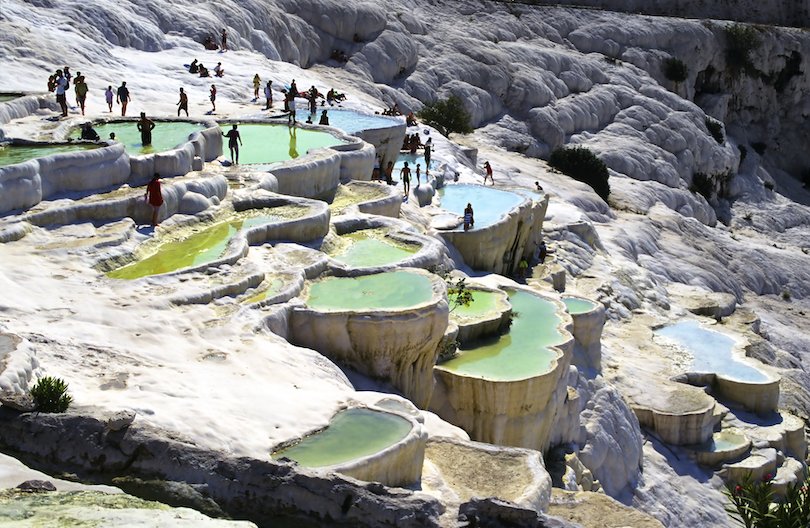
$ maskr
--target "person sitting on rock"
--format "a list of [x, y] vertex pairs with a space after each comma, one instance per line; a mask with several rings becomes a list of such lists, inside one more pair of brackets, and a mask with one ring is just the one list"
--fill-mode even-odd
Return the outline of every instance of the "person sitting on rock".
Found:
[[199, 73], [199, 67], [197, 58], [196, 60], [195, 58], [189, 66], [189, 73], [195, 74], [194, 73]]
[[100, 137], [89, 122], [82, 125], [80, 139], [84, 140], [95, 141], [99, 141]]
[[415, 116], [413, 112], [409, 112], [406, 118], [406, 125], [409, 126], [413, 126], [417, 125], [417, 121]]
[[208, 70], [203, 64], [199, 64], [199, 77], [210, 77], [210, 75]]
[[223, 77], [224, 75], [224, 68], [222, 68], [221, 62], [218, 62], [214, 69], [216, 78], [217, 77]]

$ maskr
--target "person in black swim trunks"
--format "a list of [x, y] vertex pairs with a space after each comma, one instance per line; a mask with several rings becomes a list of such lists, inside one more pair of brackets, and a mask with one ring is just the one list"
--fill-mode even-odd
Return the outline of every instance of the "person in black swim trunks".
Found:
[[156, 126], [154, 122], [148, 118], [146, 116], [145, 112], [141, 112], [139, 121], [137, 123], [137, 127], [141, 135], [142, 145], [145, 146], [150, 146], [152, 142], [152, 131]]
[[223, 134], [223, 136], [228, 138], [228, 145], [230, 152], [232, 163], [237, 164], [239, 163], [239, 147], [242, 143], [240, 134], [237, 129], [237, 125], [234, 124], [231, 130], [226, 133], [228, 134]]

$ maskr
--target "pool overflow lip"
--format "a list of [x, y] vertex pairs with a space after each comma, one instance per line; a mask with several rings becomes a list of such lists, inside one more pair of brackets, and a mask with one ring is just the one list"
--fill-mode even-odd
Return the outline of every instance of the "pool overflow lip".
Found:
[[[209, 129], [219, 128], [217, 122], [209, 118], [196, 119], [168, 117], [166, 116], [156, 117], [146, 116], [157, 125], [164, 123], [172, 123], [187, 124], [196, 128], [191, 130], [171, 146], [158, 149], [145, 153], [130, 151], [131, 145], [124, 143], [127, 151], [131, 157], [148, 156], [170, 152], [176, 150], [193, 141], [195, 135]], [[120, 116], [118, 117], [104, 117], [87, 120], [94, 128], [98, 128], [119, 125], [132, 125], [133, 130], [137, 133], [136, 126], [140, 118], [135, 117]], [[56, 135], [60, 136], [63, 140], [73, 143], [83, 141], [74, 137], [80, 133], [83, 123], [78, 125], [72, 124], [65, 130], [60, 128]], [[109, 134], [99, 133], [100, 141], [109, 144], [116, 143], [109, 139]], [[156, 128], [153, 132], [153, 138], [159, 137], [160, 129]], [[119, 133], [113, 130], [118, 138]]]

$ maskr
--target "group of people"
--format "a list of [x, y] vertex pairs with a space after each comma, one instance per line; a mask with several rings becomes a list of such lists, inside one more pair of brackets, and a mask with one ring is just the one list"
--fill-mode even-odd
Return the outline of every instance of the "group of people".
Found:
[[[48, 90], [55, 93], [57, 102], [60, 107], [62, 117], [67, 117], [68, 109], [67, 94], [72, 82], [75, 95], [75, 101], [82, 115], [85, 115], [86, 105], [89, 88], [84, 75], [77, 71], [75, 78], [71, 73], [69, 67], [65, 66], [49, 76], [47, 84]], [[132, 98], [125, 80], [115, 91], [110, 84], [105, 90], [105, 99], [109, 112], [113, 112], [113, 103], [114, 99], [121, 107], [121, 115], [126, 116], [127, 107]]]
[[382, 115], [391, 116], [399, 116], [403, 115], [397, 103], [395, 102], [392, 106], [382, 111]]
[[207, 35], [203, 42], [203, 46], [208, 50], [215, 50], [220, 49], [223, 51], [228, 51], [227, 38], [227, 30], [223, 28], [220, 34], [220, 42], [219, 47], [216, 40], [213, 35]]
[[[198, 61], [198, 59], [194, 59], [188, 66], [188, 72], [194, 74], [198, 74], [202, 78], [211, 76], [208, 68]], [[224, 77], [225, 71], [223, 67], [221, 62], [217, 62], [217, 64], [214, 68], [214, 75], [217, 77]]]

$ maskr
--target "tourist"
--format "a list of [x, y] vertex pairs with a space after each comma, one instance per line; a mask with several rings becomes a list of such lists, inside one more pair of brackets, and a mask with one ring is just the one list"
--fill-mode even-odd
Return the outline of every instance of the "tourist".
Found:
[[116, 140], [116, 136], [114, 132], [111, 132], [109, 136], [109, 140], [115, 142]]
[[221, 62], [218, 62], [214, 69], [215, 73], [215, 76], [220, 78], [224, 76], [224, 70], [222, 67]]
[[181, 111], [185, 111], [187, 118], [188, 116], [188, 95], [184, 92], [184, 88], [181, 87], [179, 90], [179, 100], [177, 104], [178, 108], [177, 113], [178, 118], [180, 115]]
[[56, 87], [56, 76], [54, 75], [50, 75], [52, 76], [49, 76], [47, 84], [48, 92], [54, 92]]
[[100, 140], [100, 136], [97, 133], [89, 122], [82, 125], [80, 138], [81, 140], [98, 141]]
[[394, 163], [390, 161], [389, 161], [386, 166], [385, 173], [385, 178], [386, 182], [389, 186], [394, 184], [393, 177]]
[[288, 125], [295, 125], [297, 121], [296, 120], [296, 112], [295, 91], [291, 90], [287, 93], [286, 99], [288, 111]]
[[61, 109], [62, 117], [67, 117], [68, 113], [68, 109], [66, 99], [66, 91], [69, 85], [68, 81], [62, 70], [57, 70], [56, 73], [56, 88], [55, 86], [56, 99]]
[[292, 79], [290, 86], [290, 93], [291, 91], [293, 97], [297, 97], [298, 93], [297, 87], [295, 79]]
[[310, 114], [314, 116], [317, 112], [317, 103], [316, 96], [312, 95], [310, 91], [309, 102], [309, 106]]
[[206, 50], [215, 50], [219, 49], [219, 47], [216, 42], [216, 41], [213, 36], [209, 34], [204, 40], [203, 44]]
[[313, 124], [312, 117], [311, 113], [310, 115], [308, 115], [306, 120], [305, 123], [308, 124]]
[[421, 178], [421, 164], [417, 163], [415, 173], [417, 181], [417, 187], [419, 187]]
[[424, 157], [426, 165], [426, 175], [428, 175], [429, 171], [432, 153], [432, 138], [428, 138], [424, 145]]
[[522, 280], [526, 279], [528, 269], [529, 265], [527, 260], [524, 255], [519, 262], [518, 267], [518, 278]]
[[204, 77], [210, 77], [210, 75], [208, 70], [203, 64], [199, 64], [199, 77], [203, 78]]
[[381, 170], [382, 162], [381, 158], [378, 154], [375, 158], [375, 162], [373, 168], [371, 179], [373, 181], [381, 181], [382, 179], [381, 174]]
[[257, 72], [254, 76], [253, 80], [254, 94], [254, 101], [257, 101], [259, 97], [259, 92], [261, 85], [261, 79], [258, 73]]
[[196, 60], [195, 58], [189, 66], [189, 73], [190, 73], [194, 74], [199, 72], [199, 67], [197, 58]]
[[417, 121], [415, 116], [413, 112], [409, 112], [406, 118], [406, 125], [409, 126], [413, 126], [417, 125]]
[[69, 70], [69, 68], [68, 66], [64, 66], [63, 68], [64, 76], [67, 80], [67, 81], [69, 84], [72, 78], [72, 75]]
[[331, 89], [327, 92], [326, 99], [327, 103], [331, 106], [334, 102], [336, 98], [336, 93], [334, 89], [330, 88]]
[[410, 189], [410, 174], [411, 172], [409, 167], [408, 162], [405, 162], [403, 167], [400, 172], [400, 176], [403, 183], [404, 190], [404, 194], [407, 200]]
[[535, 185], [537, 193], [538, 192], [543, 192], [543, 188], [540, 183], [539, 181], [535, 181]]
[[209, 98], [212, 104], [212, 109], [211, 113], [217, 112], [216, 111], [216, 106], [215, 104], [217, 92], [216, 85], [212, 84], [209, 91], [210, 93]]
[[117, 102], [121, 105], [122, 109], [122, 116], [125, 116], [128, 103], [131, 99], [130, 93], [126, 85], [125, 80], [118, 89], [116, 97]]
[[105, 99], [108, 106], [108, 109], [111, 114], [113, 110], [113, 104], [114, 94], [112, 86], [108, 86], [108, 87], [105, 91]]
[[158, 213], [160, 208], [164, 202], [161, 190], [161, 183], [159, 179], [160, 177], [158, 173], [156, 173], [148, 184], [146, 189], [145, 200], [153, 209], [151, 222], [152, 226], [158, 226]]
[[545, 241], [541, 241], [539, 245], [538, 246], [538, 259], [540, 263], [544, 263], [545, 259], [547, 255], [548, 251]]
[[221, 47], [222, 51], [227, 51], [228, 47], [227, 46], [227, 32], [225, 28], [224, 27], [221, 31]]
[[137, 128], [140, 133], [143, 146], [151, 146], [152, 140], [152, 131], [156, 126], [154, 122], [148, 118], [146, 116], [145, 112], [141, 112], [139, 121], [137, 123]]
[[321, 114], [319, 122], [319, 125], [322, 125], [329, 126], [329, 118], [327, 114], [327, 110], [325, 109], [324, 109]]
[[85, 106], [88, 89], [84, 76], [77, 76], [75, 81], [74, 88], [76, 96], [76, 100], [81, 110], [81, 114], [85, 116]]
[[272, 81], [268, 80], [265, 86], [264, 90], [264, 94], [266, 101], [266, 105], [265, 110], [271, 109], [273, 101], [272, 85]]
[[468, 230], [474, 226], [474, 212], [471, 203], [468, 203], [465, 209], [464, 208], [463, 223], [464, 231]]
[[488, 178], [491, 180], [493, 187], [494, 185], [493, 170], [488, 160], [484, 164], [483, 168], [485, 169], [484, 183], [485, 185]]
[[226, 133], [228, 134], [223, 134], [223, 136], [228, 138], [228, 145], [230, 153], [232, 164], [239, 164], [239, 147], [242, 143], [240, 134], [237, 129], [237, 125], [233, 124], [231, 130]]

